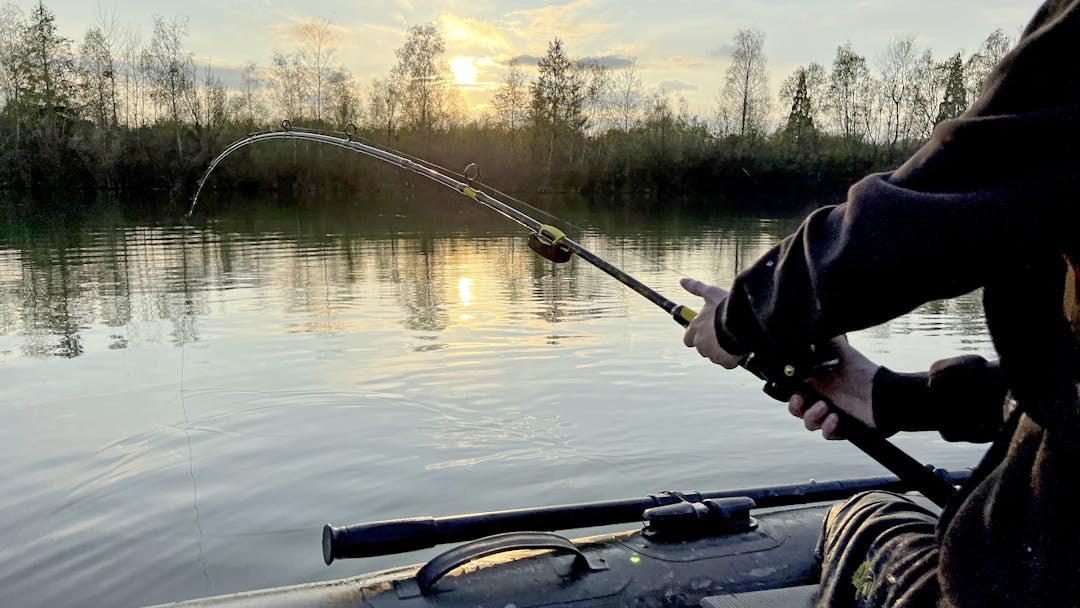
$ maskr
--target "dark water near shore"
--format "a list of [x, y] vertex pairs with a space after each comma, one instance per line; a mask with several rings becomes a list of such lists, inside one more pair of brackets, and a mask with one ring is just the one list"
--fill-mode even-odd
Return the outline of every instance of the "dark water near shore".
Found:
[[[578, 259], [556, 268], [527, 249], [525, 234], [502, 218], [422, 188], [388, 200], [338, 200], [284, 208], [269, 201], [204, 199], [192, 226], [169, 217], [126, 213], [116, 204], [99, 204], [61, 218], [1, 216], [0, 241], [0, 595], [9, 606], [132, 606], [329, 578], [422, 560], [423, 553], [322, 565], [321, 525], [636, 496], [667, 489], [716, 489], [883, 473], [855, 448], [807, 433], [745, 373], [716, 369], [681, 345], [681, 329], [649, 303]], [[623, 210], [577, 200], [535, 201], [577, 224], [570, 236], [674, 299], [696, 306], [676, 285], [682, 274], [721, 284], [797, 224], [797, 219], [644, 206]], [[894, 369], [910, 371], [959, 352], [991, 354], [977, 293], [956, 300], [930, 304], [894, 322], [852, 335], [853, 344]], [[954, 468], [973, 464], [982, 449], [945, 443], [933, 434], [916, 434], [899, 442], [923, 461]]]

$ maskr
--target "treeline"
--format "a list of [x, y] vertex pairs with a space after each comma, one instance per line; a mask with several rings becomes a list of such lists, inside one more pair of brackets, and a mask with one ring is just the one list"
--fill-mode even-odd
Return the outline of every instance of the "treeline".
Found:
[[[275, 50], [267, 69], [250, 61], [228, 87], [212, 64], [199, 64], [186, 46], [187, 20], [155, 17], [149, 39], [121, 26], [115, 15], [101, 14], [79, 44], [58, 34], [54, 15], [41, 1], [26, 15], [14, 3], [0, 6], [0, 187], [40, 193], [66, 189], [138, 190], [156, 188], [187, 192], [208, 161], [230, 142], [252, 131], [274, 128], [283, 117], [297, 126], [337, 130], [354, 123], [363, 137], [454, 168], [475, 161], [485, 170], [482, 178], [505, 189], [611, 192], [710, 191], [736, 196], [835, 190], [868, 171], [894, 165], [927, 138], [935, 123], [960, 114], [976, 96], [990, 70], [1008, 50], [1012, 42], [998, 29], [967, 59], [960, 51], [941, 61], [908, 36], [895, 39], [873, 62], [844, 44], [828, 67], [813, 63], [798, 68], [773, 91], [769, 88], [764, 34], [756, 29], [739, 30], [732, 42], [731, 64], [712, 116], [691, 114], [684, 98], [647, 87], [633, 58], [604, 61], [572, 58], [557, 37], [533, 68], [511, 60], [485, 109], [469, 114], [451, 72], [441, 31], [435, 24], [412, 26], [389, 71], [363, 88], [340, 62], [331, 22], [312, 20], [300, 26], [296, 48]], [[215, 186], [280, 190], [362, 187], [371, 183], [369, 168], [344, 153], [290, 142], [248, 150], [248, 162], [226, 163]]]

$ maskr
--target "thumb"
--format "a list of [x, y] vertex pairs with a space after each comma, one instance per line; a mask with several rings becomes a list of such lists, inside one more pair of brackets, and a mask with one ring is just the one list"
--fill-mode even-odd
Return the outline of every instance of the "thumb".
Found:
[[694, 295], [704, 298], [707, 290], [709, 286], [705, 282], [690, 278], [684, 278], [680, 280], [680, 284], [685, 290]]

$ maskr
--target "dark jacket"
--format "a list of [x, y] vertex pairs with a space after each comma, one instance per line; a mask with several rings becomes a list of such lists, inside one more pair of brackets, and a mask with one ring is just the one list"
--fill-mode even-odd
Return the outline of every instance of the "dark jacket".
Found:
[[[1050, 1], [1041, 7], [1018, 44], [991, 76], [980, 99], [961, 117], [938, 124], [930, 141], [895, 172], [868, 176], [850, 189], [847, 202], [811, 213], [798, 230], [739, 275], [717, 313], [716, 328], [721, 345], [731, 353], [763, 352], [796, 357], [810, 344], [887, 321], [929, 301], [953, 297], [982, 287], [987, 322], [1001, 365], [970, 359], [941, 363], [928, 375], [912, 380], [881, 375], [875, 387], [875, 415], [888, 430], [938, 429], [948, 438], [985, 440], [999, 434], [968, 488], [942, 515], [939, 578], [945, 606], [1080, 606], [1080, 444], [1080, 301], [1077, 289], [1080, 236], [1080, 0]], [[1015, 401], [1017, 409], [1003, 425], [1002, 410], [1006, 391]], [[911, 392], [896, 400], [881, 396], [889, 386]]]

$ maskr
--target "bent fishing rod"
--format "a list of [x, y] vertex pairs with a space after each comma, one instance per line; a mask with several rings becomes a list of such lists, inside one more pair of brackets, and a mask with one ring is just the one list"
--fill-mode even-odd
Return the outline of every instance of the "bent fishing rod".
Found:
[[[357, 140], [357, 128], [351, 124], [339, 135], [294, 128], [288, 120], [282, 121], [280, 130], [254, 133], [231, 144], [211, 161], [198, 183], [187, 217], [193, 214], [199, 196], [213, 170], [227, 157], [238, 150], [259, 142], [278, 139], [298, 139], [336, 146], [386, 162], [445, 186], [524, 227], [530, 232], [528, 246], [541, 256], [555, 263], [566, 263], [575, 256], [606, 273], [662, 309], [684, 328], [698, 315], [695, 311], [671, 300], [600, 257], [566, 235], [562, 230], [538, 220], [482, 191], [476, 180], [480, 171], [475, 164], [467, 165], [461, 182], [434, 165]], [[823, 400], [839, 418], [838, 431], [849, 441], [884, 467], [942, 508], [957, 489], [931, 467], [925, 466], [887, 440], [874, 430], [835, 406], [807, 383], [806, 379], [836, 363], [834, 350], [827, 346], [811, 349], [812, 356], [803, 362], [782, 361], [766, 353], [750, 353], [738, 364], [765, 382], [764, 392], [778, 401], [786, 401], [794, 394], [800, 394], [811, 403]]]

